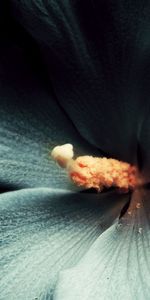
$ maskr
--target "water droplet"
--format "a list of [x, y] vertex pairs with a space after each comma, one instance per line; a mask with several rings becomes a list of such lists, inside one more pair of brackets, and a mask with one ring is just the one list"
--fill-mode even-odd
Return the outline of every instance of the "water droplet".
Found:
[[138, 230], [138, 231], [141, 235], [143, 229], [140, 227]]
[[137, 203], [136, 206], [137, 209], [141, 207], [141, 204], [139, 203]]

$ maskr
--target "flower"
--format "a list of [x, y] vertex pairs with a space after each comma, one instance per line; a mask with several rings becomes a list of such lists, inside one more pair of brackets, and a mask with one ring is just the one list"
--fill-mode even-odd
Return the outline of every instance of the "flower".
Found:
[[114, 190], [96, 193], [81, 192], [68, 182], [65, 172], [56, 167], [54, 162], [49, 158], [49, 154], [55, 145], [70, 143], [74, 145], [78, 155], [103, 155], [138, 165], [148, 179], [149, 175], [150, 156], [149, 151], [149, 52], [149, 3], [145, 1], [82, 1], [10, 0], [1, 2], [0, 19], [1, 27], [0, 67], [1, 84], [0, 119], [0, 160], [1, 170], [0, 174], [1, 186], [0, 205], [0, 239], [1, 243], [0, 258], [0, 299], [48, 299], [63, 300], [136, 299], [148, 299], [150, 294], [149, 273], [149, 244], [150, 240], [149, 227], [149, 189], [140, 189], [127, 195], [117, 194]]

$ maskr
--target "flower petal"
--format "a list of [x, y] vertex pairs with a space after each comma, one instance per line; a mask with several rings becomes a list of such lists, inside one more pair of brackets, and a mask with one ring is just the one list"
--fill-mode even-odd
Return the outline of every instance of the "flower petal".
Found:
[[2, 299], [36, 299], [51, 299], [52, 292], [54, 288], [58, 272], [62, 269], [74, 266], [85, 253], [96, 239], [114, 220], [118, 215], [128, 196], [115, 195], [115, 193], [93, 194], [74, 193], [58, 190], [44, 189], [30, 189], [7, 193], [0, 196], [0, 220], [1, 224], [0, 231], [0, 239], [1, 243], [0, 256], [0, 294]]
[[20, 27], [16, 25], [9, 19], [10, 24], [1, 41], [3, 46], [0, 49], [0, 79], [1, 77], [0, 87], [1, 94], [0, 103], [0, 184], [13, 185], [17, 188], [24, 187], [40, 187], [40, 186], [65, 188], [69, 185], [67, 176], [64, 171], [60, 170], [50, 158], [50, 152], [55, 145], [69, 142], [73, 143], [78, 153], [94, 153], [94, 148], [89, 146], [80, 136], [70, 121], [59, 106], [49, 86], [47, 85], [44, 72], [38, 51], [32, 40]]
[[97, 300], [102, 299], [126, 299], [130, 300], [137, 299], [149, 299], [150, 291], [150, 283], [149, 279], [150, 275], [150, 258], [149, 254], [150, 238], [150, 217], [149, 213], [150, 209], [150, 192], [144, 192], [138, 191], [133, 194], [133, 198], [130, 206], [127, 212], [118, 225], [114, 224], [101, 235], [94, 243], [86, 254], [77, 265], [76, 267], [67, 270], [60, 273], [60, 276], [56, 290], [54, 299], [60, 300], [70, 300], [81, 299], [88, 300], [93, 299]]
[[15, 16], [19, 21], [32, 35], [41, 46], [49, 75], [59, 102], [65, 110], [78, 130], [88, 141], [108, 154], [108, 155], [131, 161], [135, 160], [136, 152], [138, 131], [141, 123], [144, 109], [141, 93], [141, 86], [143, 86], [144, 76], [144, 71], [149, 58], [148, 45], [144, 38], [148, 36], [149, 20], [149, 10], [150, 6], [148, 2], [135, 2], [131, 4], [130, 1], [118, 1], [114, 3], [110, 1], [86, 1], [86, 5], [83, 1], [74, 1], [70, 3], [69, 1], [54, 1], [34, 0], [30, 1], [24, 0], [18, 1], [12, 0], [12, 8]]
[[143, 173], [145, 177], [147, 182], [150, 181], [150, 157], [149, 153], [150, 145], [150, 135], [149, 130], [150, 126], [149, 111], [149, 107], [146, 105], [147, 112], [143, 121], [139, 138], [139, 153], [141, 166], [141, 170]]

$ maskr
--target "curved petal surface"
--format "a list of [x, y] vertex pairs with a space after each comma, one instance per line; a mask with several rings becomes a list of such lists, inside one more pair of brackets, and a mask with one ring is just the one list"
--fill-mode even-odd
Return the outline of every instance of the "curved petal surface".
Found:
[[111, 1], [76, 1], [56, 1], [34, 0], [30, 1], [24, 0], [19, 1], [11, 0], [12, 8], [14, 11], [14, 15], [40, 44], [50, 79], [59, 102], [73, 122], [80, 133], [91, 143], [111, 156], [124, 160], [135, 161], [136, 154], [138, 133], [142, 120], [145, 109], [143, 102], [143, 95], [145, 79], [145, 70], [149, 72], [147, 67], [149, 59], [150, 45], [148, 36], [150, 4], [146, 1], [117, 1], [114, 3]]
[[145, 178], [147, 182], [150, 182], [150, 154], [149, 156], [150, 148], [150, 134], [149, 130], [150, 126], [150, 117], [149, 119], [150, 112], [149, 108], [147, 108], [147, 112], [143, 121], [139, 138], [139, 148], [141, 164], [141, 171], [142, 171]]
[[6, 193], [0, 196], [0, 271], [0, 291], [1, 299], [42, 299], [51, 299], [57, 276], [59, 271], [65, 268], [74, 266], [85, 253], [96, 239], [117, 217], [128, 196], [115, 195], [115, 193], [105, 194], [93, 194], [71, 193], [64, 190], [53, 190], [45, 188], [41, 189], [29, 189]]
[[94, 243], [89, 250], [76, 267], [67, 270], [61, 273], [56, 290], [54, 299], [60, 300], [70, 300], [81, 299], [88, 300], [93, 299], [97, 300], [102, 299], [106, 300], [111, 299], [145, 300], [149, 299], [150, 291], [150, 284], [149, 280], [150, 272], [150, 259], [149, 255], [150, 247], [150, 217], [149, 213], [150, 207], [150, 203], [149, 199], [150, 195], [150, 191], [136, 191], [133, 195], [131, 204], [127, 212], [120, 221], [119, 224], [114, 224], [101, 235]]
[[[55, 165], [55, 164], [50, 158], [50, 152], [54, 146], [68, 142], [74, 144], [77, 154], [96, 153], [94, 147], [90, 147], [80, 136], [71, 122], [63, 112], [59, 106], [51, 90], [51, 87], [47, 84], [44, 67], [42, 65], [41, 58], [35, 45], [31, 38], [17, 25], [12, 22], [10, 17], [8, 27], [1, 37], [0, 58], [0, 151], [0, 184], [13, 184], [14, 188], [27, 187], [57, 187], [64, 188], [69, 186], [67, 175]], [[3, 24], [7, 23], [7, 17]]]

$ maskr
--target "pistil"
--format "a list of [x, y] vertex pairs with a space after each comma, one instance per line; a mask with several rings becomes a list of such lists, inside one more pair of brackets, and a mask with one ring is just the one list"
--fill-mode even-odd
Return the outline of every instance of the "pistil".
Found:
[[85, 188], [94, 188], [99, 192], [106, 188], [114, 187], [119, 189], [122, 192], [128, 192], [129, 190], [133, 190], [141, 184], [141, 180], [139, 176], [137, 167], [125, 162], [110, 158], [102, 157], [84, 156], [80, 156], [75, 159], [72, 158], [74, 157], [73, 146], [70, 144], [66, 144], [64, 145], [58, 146], [54, 148], [51, 154], [54, 160], [62, 167], [66, 169], [71, 180], [78, 186]]

